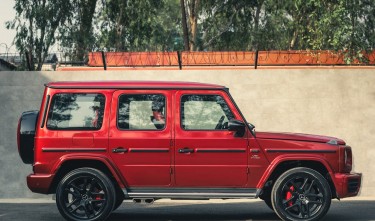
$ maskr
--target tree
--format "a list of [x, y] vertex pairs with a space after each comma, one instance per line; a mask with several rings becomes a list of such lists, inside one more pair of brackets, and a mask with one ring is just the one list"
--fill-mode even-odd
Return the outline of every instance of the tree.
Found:
[[83, 61], [87, 52], [95, 50], [118, 51], [164, 51], [179, 50], [192, 51], [223, 50], [227, 51], [236, 50], [242, 51], [251, 50], [330, 50], [344, 52], [347, 63], [359, 59], [364, 60], [363, 51], [373, 50], [375, 46], [375, 1], [371, 0], [227, 0], [145, 0], [141, 1], [121, 0], [15, 0], [16, 19], [7, 23], [7, 27], [18, 31], [14, 42], [21, 53], [28, 52], [33, 69], [40, 70], [51, 46], [58, 41], [64, 50], [70, 52], [71, 59]]
[[264, 0], [230, 0], [226, 1], [212, 0], [208, 0], [203, 6], [203, 17], [207, 18], [202, 23], [202, 43], [201, 48], [204, 50], [256, 50], [258, 46], [258, 37], [260, 28], [259, 26], [261, 19], [261, 12], [263, 9]]
[[36, 70], [41, 70], [45, 59], [48, 55], [50, 46], [54, 44], [56, 39], [55, 37], [57, 28], [65, 22], [70, 15], [72, 10], [72, 6], [70, 1], [62, 0], [15, 0], [15, 4], [14, 8], [16, 11], [16, 16], [14, 20], [6, 23], [7, 29], [16, 29], [17, 33], [14, 41], [16, 46], [20, 53], [28, 52], [32, 70], [34, 70], [36, 64]]
[[71, 51], [70, 55], [73, 60], [84, 61], [87, 52], [91, 51], [95, 43], [95, 39], [93, 31], [93, 21], [95, 17], [95, 12], [97, 5], [97, 0], [70, 0], [73, 7], [73, 10], [70, 16], [66, 21], [59, 29], [59, 36], [58, 40], [60, 41], [62, 47], [66, 50]]
[[144, 51], [148, 49], [153, 38], [154, 28], [158, 27], [154, 23], [160, 10], [164, 7], [164, 1], [154, 0], [135, 1], [125, 0], [106, 0], [104, 3], [103, 13], [100, 18], [97, 28], [100, 32], [98, 40], [100, 47], [111, 49], [117, 51]]
[[290, 19], [290, 21], [284, 24], [293, 33], [290, 37], [290, 49], [296, 49], [327, 50], [331, 50], [343, 52], [346, 60], [349, 63], [362, 57], [363, 50], [372, 50], [374, 47], [374, 29], [369, 27], [373, 27], [375, 2], [370, 0], [353, 1], [341, 0], [327, 0], [323, 1], [317, 0], [297, 0], [291, 3], [281, 5], [279, 2], [278, 7], [283, 8]]

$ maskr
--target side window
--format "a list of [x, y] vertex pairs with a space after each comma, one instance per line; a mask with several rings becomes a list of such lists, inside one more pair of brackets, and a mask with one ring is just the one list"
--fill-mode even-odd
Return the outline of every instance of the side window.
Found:
[[105, 96], [101, 94], [91, 94], [65, 93], [55, 94], [52, 99], [51, 105], [48, 116], [47, 124], [47, 128], [53, 130], [97, 130], [101, 128], [103, 120], [105, 101]]
[[229, 120], [233, 119], [234, 116], [230, 109], [222, 97], [218, 95], [184, 95], [181, 99], [181, 124], [183, 129], [188, 130], [218, 130], [227, 129]]
[[118, 114], [118, 128], [125, 130], [162, 130], [165, 126], [166, 121], [165, 118], [165, 111], [166, 103], [164, 95], [156, 94], [139, 95], [139, 94], [124, 94], [119, 97]]

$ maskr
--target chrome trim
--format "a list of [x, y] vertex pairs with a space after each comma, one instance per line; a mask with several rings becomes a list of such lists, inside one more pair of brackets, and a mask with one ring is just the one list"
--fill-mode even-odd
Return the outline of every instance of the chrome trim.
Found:
[[157, 192], [151, 193], [153, 192], [145, 193], [129, 192], [128, 195], [131, 198], [176, 198], [195, 199], [199, 199], [203, 198], [212, 199], [221, 199], [225, 198], [229, 199], [234, 198], [256, 198], [256, 193], [207, 193], [199, 192], [188, 193], [190, 192], [182, 193], [172, 193], [174, 192], [166, 193], [155, 193]]
[[168, 198], [175, 199], [173, 198], [184, 199], [221, 199], [244, 198], [256, 198], [260, 193], [261, 189], [247, 188], [134, 188], [130, 189], [126, 189], [128, 198]]

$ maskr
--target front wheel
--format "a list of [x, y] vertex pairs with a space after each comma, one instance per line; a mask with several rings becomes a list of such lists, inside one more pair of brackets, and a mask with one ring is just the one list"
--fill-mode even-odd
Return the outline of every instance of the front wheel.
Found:
[[56, 204], [61, 214], [65, 219], [75, 221], [95, 221], [104, 220], [109, 216], [113, 209], [115, 204], [115, 188], [112, 182], [105, 174], [98, 170], [91, 168], [79, 168], [68, 173], [60, 182], [56, 191]]
[[282, 174], [274, 184], [271, 195], [271, 201], [274, 209], [277, 214], [282, 220], [295, 221], [299, 221], [303, 220], [310, 221], [320, 220], [329, 210], [331, 202], [331, 192], [330, 187], [326, 179], [318, 172], [308, 168], [300, 167], [298, 168], [291, 169]]

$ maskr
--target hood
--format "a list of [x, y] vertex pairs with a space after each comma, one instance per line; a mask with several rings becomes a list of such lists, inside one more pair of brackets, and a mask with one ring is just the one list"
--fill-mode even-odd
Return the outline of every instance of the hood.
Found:
[[267, 139], [288, 140], [301, 141], [314, 142], [325, 143], [330, 142], [330, 141], [334, 143], [336, 141], [338, 145], [345, 145], [345, 141], [341, 139], [333, 137], [324, 136], [318, 135], [302, 134], [298, 133], [286, 133], [266, 132], [256, 132], [256, 137], [260, 139]]

